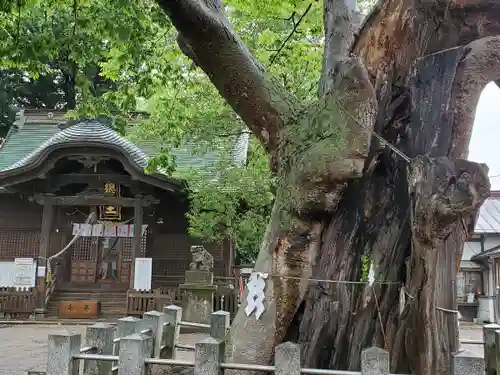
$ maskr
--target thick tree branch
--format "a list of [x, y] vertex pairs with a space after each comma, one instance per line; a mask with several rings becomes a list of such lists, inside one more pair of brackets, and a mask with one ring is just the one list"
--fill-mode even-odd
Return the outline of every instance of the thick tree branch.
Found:
[[[319, 102], [321, 107], [330, 108], [340, 107], [348, 123], [348, 128], [345, 135], [346, 141], [346, 146], [341, 154], [335, 156], [335, 160], [328, 164], [328, 169], [321, 174], [324, 181], [342, 183], [348, 180], [361, 177], [366, 158], [368, 154], [377, 111], [377, 102], [375, 92], [365, 68], [359, 58], [349, 56], [349, 49], [354, 39], [355, 30], [360, 21], [359, 15], [348, 7], [344, 0], [324, 0], [324, 16], [325, 44], [323, 60], [322, 75], [319, 85], [318, 92], [320, 98]], [[319, 113], [317, 117], [325, 116], [324, 111]], [[333, 101], [333, 107], [327, 104]]]
[[454, 135], [452, 138], [454, 142], [451, 146], [450, 155], [457, 158], [466, 158], [468, 154], [468, 147], [470, 140], [474, 121], [475, 111], [482, 91], [487, 84], [500, 78], [500, 36], [488, 37], [477, 40], [464, 47], [465, 54], [457, 68], [457, 72], [453, 86], [452, 99], [451, 105], [454, 109], [453, 130]]
[[323, 95], [330, 89], [329, 84], [331, 84], [331, 78], [337, 74], [336, 70], [338, 69], [344, 59], [349, 56], [349, 46], [353, 43], [356, 26], [359, 22], [359, 15], [349, 9], [344, 0], [324, 0], [324, 22], [325, 44], [323, 59], [322, 76], [319, 87], [319, 96]]
[[279, 133], [295, 110], [296, 104], [292, 96], [288, 93], [267, 73], [237, 36], [223, 13], [220, 1], [214, 0], [158, 0], [159, 4], [169, 16], [180, 35], [180, 44], [182, 49], [208, 76], [220, 93], [263, 144], [267, 150], [272, 156], [279, 142]]
[[351, 52], [361, 58], [364, 64], [377, 88], [385, 84], [390, 71], [407, 71], [415, 60], [422, 56], [466, 44], [482, 37], [500, 35], [500, 2], [493, 0], [381, 0], [377, 6], [364, 23], [351, 48]]
[[500, 2], [495, 0], [439, 0], [438, 2], [446, 11], [444, 14], [444, 20], [439, 25], [439, 29], [436, 31], [435, 36], [428, 45], [426, 53], [431, 53], [467, 44], [484, 37], [491, 36], [500, 35]]
[[[486, 166], [459, 159], [454, 161], [443, 157], [434, 159], [420, 156], [414, 159], [409, 169], [408, 185], [412, 199], [411, 227], [412, 241], [412, 255], [408, 265], [408, 280], [405, 286], [407, 295], [411, 297], [401, 313], [402, 324], [395, 338], [395, 346], [405, 346], [411, 373], [420, 374], [443, 373], [443, 351], [449, 362], [451, 358], [451, 353], [439, 349], [442, 345], [442, 335], [440, 323], [443, 319], [438, 300], [440, 284], [437, 270], [446, 268], [446, 259], [453, 259], [457, 249], [447, 247], [446, 242], [458, 229], [462, 229], [462, 218], [475, 216], [479, 208], [489, 194], [489, 184]], [[392, 367], [397, 368], [401, 358], [391, 356]], [[416, 336], [411, 330], [417, 328], [423, 332]]]

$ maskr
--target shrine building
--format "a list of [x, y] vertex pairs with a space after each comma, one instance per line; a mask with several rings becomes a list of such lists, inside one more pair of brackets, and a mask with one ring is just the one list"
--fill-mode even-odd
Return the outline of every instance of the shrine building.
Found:
[[[27, 110], [20, 112], [0, 148], [0, 313], [12, 308], [14, 303], [7, 296], [29, 290], [38, 310], [56, 314], [57, 306], [50, 308], [51, 302], [74, 298], [80, 293], [100, 300], [109, 313], [123, 314], [122, 308], [128, 291], [135, 289], [151, 289], [181, 284], [191, 259], [190, 247], [201, 242], [189, 236], [186, 216], [189, 206], [185, 182], [159, 173], [145, 174], [148, 161], [158, 150], [157, 145], [147, 144], [139, 146], [124, 138], [101, 119], [71, 122], [64, 117], [64, 113], [55, 111]], [[203, 244], [214, 257], [214, 276], [231, 276], [234, 256], [228, 244]], [[194, 156], [186, 147], [175, 152], [177, 169], [194, 168], [216, 161], [217, 155]], [[145, 258], [145, 265], [136, 277], [134, 271], [137, 258]], [[237, 141], [246, 155], [247, 144]], [[234, 152], [230, 149], [220, 152]]]

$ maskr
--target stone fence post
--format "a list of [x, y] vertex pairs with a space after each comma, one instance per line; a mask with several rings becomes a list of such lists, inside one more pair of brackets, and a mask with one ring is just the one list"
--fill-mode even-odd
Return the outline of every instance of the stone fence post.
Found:
[[153, 338], [153, 354], [155, 358], [161, 358], [163, 353], [161, 353], [166, 351], [161, 349], [164, 344], [165, 338], [164, 332], [166, 327], [165, 323], [167, 323], [167, 315], [163, 312], [155, 311], [151, 311], [143, 314], [143, 321], [142, 325], [143, 329], [151, 329], [152, 334]]
[[[93, 352], [97, 354], [108, 355], [113, 355], [113, 344], [114, 328], [112, 325], [105, 323], [97, 323], [86, 328], [86, 340], [85, 345], [89, 347], [94, 347], [95, 349]], [[84, 363], [84, 375], [107, 375], [111, 373], [112, 367], [112, 362], [106, 361], [96, 361], [86, 360]]]
[[496, 324], [490, 324], [483, 326], [484, 353], [484, 359], [485, 365], [486, 375], [497, 375], [496, 366], [496, 362], [497, 350], [500, 350], [496, 345], [496, 336], [495, 331], [500, 330], [500, 325]]
[[277, 346], [275, 350], [275, 375], [301, 375], [300, 368], [300, 346], [291, 342], [286, 342]]
[[370, 347], [362, 351], [361, 360], [361, 375], [389, 375], [389, 354], [386, 350], [376, 347]]
[[229, 329], [230, 329], [230, 313], [226, 311], [219, 310], [211, 314], [210, 321], [210, 336], [218, 340], [227, 341]]
[[152, 337], [135, 333], [134, 334], [121, 338], [119, 357], [119, 364], [118, 375], [148, 375], [148, 366], [144, 360], [151, 357], [152, 351], [151, 352], [152, 345], [151, 343]]
[[454, 355], [453, 361], [454, 375], [485, 375], [485, 363], [484, 359], [480, 356], [468, 350], [464, 350]]
[[223, 375], [223, 369], [220, 368], [220, 363], [223, 362], [224, 354], [224, 341], [209, 337], [195, 344], [195, 358], [194, 375]]
[[80, 354], [81, 342], [81, 334], [73, 334], [65, 331], [58, 334], [49, 334], [48, 340], [47, 375], [78, 375], [79, 371], [78, 362], [73, 360], [73, 356]]
[[165, 322], [169, 325], [165, 326], [164, 339], [164, 343], [165, 347], [163, 355], [164, 355], [164, 358], [175, 359], [175, 352], [176, 354], [175, 345], [179, 342], [180, 328], [180, 324], [182, 317], [182, 308], [174, 305], [168, 305], [170, 306], [165, 306], [163, 311], [166, 315]]
[[118, 319], [116, 327], [116, 333], [115, 338], [119, 338], [131, 335], [134, 333], [138, 333], [137, 331], [140, 329], [139, 326], [142, 321], [142, 319], [135, 317], [126, 317]]

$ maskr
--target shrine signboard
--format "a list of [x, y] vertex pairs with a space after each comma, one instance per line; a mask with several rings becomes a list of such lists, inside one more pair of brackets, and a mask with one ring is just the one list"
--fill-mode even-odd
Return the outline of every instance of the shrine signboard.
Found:
[[[116, 205], [105, 205], [100, 207], [100, 219], [106, 221], [121, 221], [122, 217], [121, 207]], [[114, 197], [120, 197], [120, 185], [113, 183], [108, 182], [104, 186], [104, 194]]]

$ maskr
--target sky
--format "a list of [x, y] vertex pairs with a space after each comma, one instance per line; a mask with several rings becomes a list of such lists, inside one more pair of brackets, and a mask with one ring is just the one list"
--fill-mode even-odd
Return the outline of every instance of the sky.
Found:
[[486, 163], [489, 168], [489, 173], [492, 190], [500, 190], [500, 137], [495, 136], [498, 124], [500, 121], [500, 90], [494, 83], [490, 83], [483, 91], [476, 109], [474, 125], [471, 139], [469, 147], [469, 160], [479, 162]]

